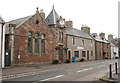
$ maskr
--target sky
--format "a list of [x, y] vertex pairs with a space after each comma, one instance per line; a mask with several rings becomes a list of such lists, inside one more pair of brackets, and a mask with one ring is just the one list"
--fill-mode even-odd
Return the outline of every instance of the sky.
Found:
[[78, 29], [80, 30], [82, 25], [84, 24], [90, 27], [91, 33], [98, 33], [104, 32], [106, 35], [106, 40], [108, 34], [112, 34], [115, 36], [113, 37], [118, 37], [118, 4], [119, 0], [0, 0], [0, 14], [2, 17], [6, 22], [12, 20], [27, 16], [32, 15], [36, 13], [36, 7], [40, 8], [39, 9], [39, 10], [43, 9], [46, 17], [50, 12], [52, 9], [53, 4], [56, 11], [58, 14], [59, 15], [66, 19], [66, 21], [70, 20], [73, 21], [73, 27]]

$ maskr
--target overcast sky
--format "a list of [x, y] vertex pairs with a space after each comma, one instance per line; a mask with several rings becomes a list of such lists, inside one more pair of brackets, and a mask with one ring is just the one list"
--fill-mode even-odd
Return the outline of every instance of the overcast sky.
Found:
[[49, 14], [52, 9], [53, 3], [54, 5], [54, 7], [57, 13], [67, 20], [69, 20], [69, 19], [73, 21], [73, 24], [74, 28], [81, 29], [82, 24], [85, 24], [91, 28], [91, 33], [99, 33], [103, 32], [106, 33], [106, 37], [109, 34], [113, 34], [115, 38], [118, 34], [118, 1], [120, 0], [1, 0], [0, 3], [0, 14], [2, 17], [6, 22], [12, 20], [23, 17], [35, 14], [36, 10], [36, 7], [39, 7], [39, 10], [43, 9], [45, 13], [46, 17]]

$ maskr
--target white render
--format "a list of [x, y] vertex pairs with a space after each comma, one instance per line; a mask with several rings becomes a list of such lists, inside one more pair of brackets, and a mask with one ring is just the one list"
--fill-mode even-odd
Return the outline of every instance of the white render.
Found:
[[[115, 57], [118, 57], [118, 47], [114, 46], [111, 46], [111, 59], [115, 59]], [[116, 54], [115, 55], [115, 53], [116, 53]]]
[[3, 68], [4, 66], [4, 57], [5, 45], [5, 26], [6, 25], [2, 26], [4, 24], [0, 23], [0, 68]]

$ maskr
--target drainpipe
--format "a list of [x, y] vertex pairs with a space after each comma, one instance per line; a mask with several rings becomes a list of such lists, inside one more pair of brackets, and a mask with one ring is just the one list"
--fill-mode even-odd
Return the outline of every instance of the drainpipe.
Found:
[[9, 24], [10, 36], [10, 49], [11, 61], [11, 65], [15, 64], [14, 63], [14, 43], [15, 31], [14, 33], [15, 29], [15, 24]]

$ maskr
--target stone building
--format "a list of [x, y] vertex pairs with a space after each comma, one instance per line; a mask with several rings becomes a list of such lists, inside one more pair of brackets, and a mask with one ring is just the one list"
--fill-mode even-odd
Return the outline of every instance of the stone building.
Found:
[[53, 39], [54, 45], [54, 59], [56, 59], [60, 62], [64, 62], [65, 59], [66, 61], [66, 38], [65, 27], [66, 29], [65, 23], [65, 19], [58, 15], [54, 8], [54, 5], [53, 8], [46, 18], [45, 20], [47, 24], [51, 30], [51, 31], [53, 34], [54, 41]]
[[54, 47], [53, 39], [53, 35], [51, 31], [48, 27], [45, 21], [45, 13], [44, 15], [43, 11], [39, 12], [37, 7], [37, 10], [35, 14], [30, 16], [25, 17], [10, 21], [6, 23], [6, 32], [5, 39], [6, 37], [5, 46], [5, 50], [7, 55], [5, 55], [5, 66], [8, 66], [21, 64], [25, 64], [44, 63], [48, 63], [52, 61], [53, 60], [54, 50], [53, 45]]
[[110, 44], [105, 38], [105, 33], [100, 33], [98, 36], [97, 33], [92, 33], [91, 35], [95, 40], [95, 54], [96, 52], [95, 56], [95, 60], [101, 60], [106, 59], [110, 59], [111, 54], [110, 51]]
[[[72, 57], [77, 57], [78, 60], [80, 60], [81, 58], [84, 58], [85, 60], [95, 60], [95, 42], [94, 39], [90, 36], [90, 28], [88, 26], [83, 26], [81, 27], [81, 30], [75, 29], [75, 28], [74, 29], [72, 25], [74, 24], [69, 25], [68, 27], [66, 28], [66, 35], [67, 35], [67, 38], [66, 39], [67, 39], [67, 48], [69, 49], [67, 50], [67, 58], [72, 60]], [[68, 23], [69, 24], [73, 22]], [[72, 26], [72, 27], [69, 27], [69, 26]]]

